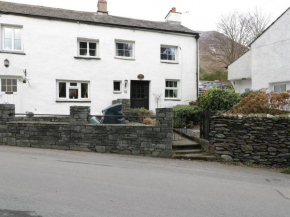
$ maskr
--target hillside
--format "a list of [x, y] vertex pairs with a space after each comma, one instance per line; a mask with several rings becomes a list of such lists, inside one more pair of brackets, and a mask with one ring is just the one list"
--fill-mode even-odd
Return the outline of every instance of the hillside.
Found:
[[215, 43], [213, 39], [217, 34], [219, 38], [220, 37], [224, 37], [226, 39], [227, 39], [226, 36], [216, 31], [200, 31], [199, 47], [200, 53], [200, 64], [201, 68], [208, 72], [212, 72], [216, 70], [223, 69], [227, 66], [218, 62], [217, 62], [209, 52], [210, 49], [213, 49], [213, 47], [219, 47], [214, 45], [213, 43]]

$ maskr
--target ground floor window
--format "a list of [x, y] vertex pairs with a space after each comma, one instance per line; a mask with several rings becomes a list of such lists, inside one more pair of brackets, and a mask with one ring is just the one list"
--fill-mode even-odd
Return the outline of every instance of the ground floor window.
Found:
[[287, 85], [285, 84], [276, 84], [272, 85], [274, 86], [274, 91], [275, 93], [286, 92], [287, 88]]
[[120, 81], [114, 81], [113, 86], [114, 90], [113, 88], [114, 92], [115, 93], [120, 93], [121, 91], [121, 86], [122, 82]]
[[168, 99], [178, 99], [179, 95], [179, 81], [177, 80], [166, 80], [165, 83], [165, 98]]
[[17, 92], [17, 79], [3, 79], [2, 77], [1, 82], [1, 92]]
[[81, 81], [57, 81], [57, 99], [61, 101], [65, 100], [82, 101], [89, 100], [90, 96], [90, 84], [89, 82]]

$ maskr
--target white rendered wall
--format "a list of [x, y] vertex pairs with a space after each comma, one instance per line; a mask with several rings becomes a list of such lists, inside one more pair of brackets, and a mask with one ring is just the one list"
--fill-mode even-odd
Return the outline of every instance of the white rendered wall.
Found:
[[[25, 55], [5, 54], [0, 52], [0, 76], [23, 76], [23, 69], [27, 70], [27, 76], [30, 80], [30, 86], [26, 84], [22, 86], [22, 112], [27, 111], [31, 111], [37, 113], [45, 113], [68, 114], [70, 105], [91, 106], [93, 113], [98, 113], [103, 109], [111, 104], [113, 99], [130, 98], [130, 80], [137, 80], [137, 74], [143, 74], [146, 80], [150, 80], [150, 109], [155, 111], [156, 105], [154, 94], [163, 94], [158, 107], [171, 107], [177, 104], [187, 104], [191, 101], [196, 99], [197, 43], [194, 37], [162, 33], [134, 30], [106, 27], [90, 25], [23, 17], [11, 15], [1, 15], [0, 20], [0, 24], [13, 24], [23, 26], [24, 49]], [[90, 81], [91, 87], [91, 103], [80, 103], [76, 102], [68, 103], [56, 103], [56, 79]], [[77, 54], [77, 38], [99, 39], [99, 50], [101, 60], [83, 60], [74, 58]], [[115, 39], [119, 39], [135, 41], [135, 60], [125, 60], [115, 59]], [[160, 44], [168, 45], [172, 45], [180, 47], [178, 54], [179, 64], [171, 64], [161, 63], [160, 58]], [[181, 85], [179, 94], [181, 94], [180, 101], [164, 101], [165, 83], [165, 79], [179, 79]], [[122, 80], [124, 86], [124, 80], [129, 80], [129, 85], [127, 89], [127, 93], [117, 94], [113, 94], [113, 80]], [[7, 58], [10, 62], [10, 68], [5, 68], [3, 62]]]
[[244, 93], [248, 90], [251, 90], [252, 84], [252, 83], [251, 79], [246, 79], [248, 80], [238, 80], [232, 81], [234, 88], [236, 93], [240, 93], [240, 94]]
[[228, 79], [232, 81], [235, 80], [237, 80], [245, 78], [251, 78], [252, 70], [252, 59], [251, 50], [250, 50], [234, 62], [228, 67]]
[[268, 91], [271, 91], [271, 83], [276, 83], [290, 81], [290, 21], [290, 10], [288, 10], [283, 16], [262, 35], [252, 46], [253, 64], [252, 63], [253, 71], [253, 88], [257, 89], [268, 88]]

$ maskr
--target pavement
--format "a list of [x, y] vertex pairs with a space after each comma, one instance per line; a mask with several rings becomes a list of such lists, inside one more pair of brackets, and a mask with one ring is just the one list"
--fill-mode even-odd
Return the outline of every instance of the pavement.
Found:
[[0, 151], [0, 217], [121, 217], [290, 217], [290, 175], [279, 173], [271, 170], [233, 166], [210, 162], [199, 162], [120, 155], [37, 149], [1, 146]]

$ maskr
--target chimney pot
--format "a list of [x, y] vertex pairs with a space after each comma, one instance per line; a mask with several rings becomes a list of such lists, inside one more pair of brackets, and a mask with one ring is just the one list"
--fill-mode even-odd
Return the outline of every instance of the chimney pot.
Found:
[[176, 7], [173, 7], [172, 10], [172, 12], [176, 13]]

